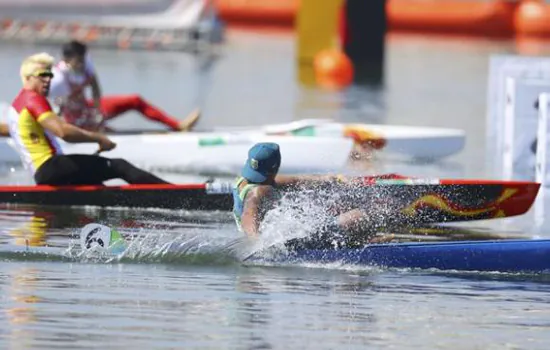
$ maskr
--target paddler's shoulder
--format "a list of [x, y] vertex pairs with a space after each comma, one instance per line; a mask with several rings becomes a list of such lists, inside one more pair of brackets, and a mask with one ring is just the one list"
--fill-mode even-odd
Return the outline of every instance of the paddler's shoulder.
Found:
[[244, 199], [245, 206], [251, 206], [258, 207], [267, 200], [273, 197], [275, 192], [273, 186], [254, 184], [255, 185], [248, 190]]
[[18, 95], [15, 99], [12, 104], [16, 111], [20, 112], [25, 108], [29, 110], [38, 107], [45, 109], [50, 106], [49, 102], [46, 97], [40, 94], [33, 90], [29, 89], [22, 89]]
[[247, 198], [252, 198], [261, 199], [264, 198], [269, 197], [276, 193], [277, 189], [273, 186], [272, 185], [256, 184], [251, 184], [249, 185], [253, 185], [248, 192]]
[[258, 194], [263, 195], [273, 193], [276, 189], [274, 186], [270, 185], [266, 185], [260, 184], [262, 185], [256, 185], [254, 189]]
[[252, 192], [257, 195], [263, 195], [275, 192], [280, 188], [277, 183], [270, 184], [262, 183], [254, 183], [249, 181], [242, 177], [238, 177], [235, 181], [234, 186], [239, 193], [247, 188], [248, 193]]

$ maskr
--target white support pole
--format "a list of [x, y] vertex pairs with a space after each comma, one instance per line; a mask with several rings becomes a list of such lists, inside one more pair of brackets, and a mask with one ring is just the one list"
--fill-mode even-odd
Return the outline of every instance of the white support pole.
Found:
[[516, 96], [515, 91], [516, 84], [515, 83], [515, 79], [509, 77], [505, 79], [505, 102], [503, 124], [503, 130], [502, 128], [503, 138], [502, 163], [502, 175], [504, 180], [513, 180], [514, 156], [514, 151], [515, 115]]
[[550, 98], [550, 93], [543, 93], [539, 95], [538, 112], [538, 128], [537, 132], [536, 155], [536, 172], [535, 181], [541, 183], [541, 186], [545, 187], [548, 175], [547, 162], [547, 148], [548, 140], [547, 142], [548, 128], [548, 117]]
[[536, 182], [542, 183], [535, 204], [535, 223], [538, 228], [544, 227], [545, 217], [545, 204], [547, 187], [548, 171], [547, 151], [548, 139], [548, 126], [550, 94], [546, 93], [539, 94], [538, 113], [538, 123], [536, 159]]

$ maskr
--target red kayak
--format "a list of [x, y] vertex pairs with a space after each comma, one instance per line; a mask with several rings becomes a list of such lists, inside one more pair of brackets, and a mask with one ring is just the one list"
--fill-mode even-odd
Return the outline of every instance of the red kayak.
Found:
[[[536, 199], [540, 184], [532, 182], [481, 180], [426, 179], [409, 178], [392, 174], [387, 175], [357, 178], [357, 184], [335, 192], [331, 197], [338, 196], [338, 202], [347, 206], [363, 208], [374, 216], [379, 216], [398, 222], [427, 223], [476, 220], [507, 217], [521, 215], [528, 211]], [[203, 184], [160, 185], [86, 186], [0, 186], [0, 203], [46, 205], [156, 208], [194, 210], [215, 210], [228, 211], [232, 209], [231, 183], [207, 183]]]

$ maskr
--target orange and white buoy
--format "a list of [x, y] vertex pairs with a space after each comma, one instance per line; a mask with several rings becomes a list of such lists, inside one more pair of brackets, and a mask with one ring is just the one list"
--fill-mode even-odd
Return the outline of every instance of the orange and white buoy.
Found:
[[346, 87], [353, 83], [354, 69], [353, 64], [344, 52], [338, 49], [326, 49], [328, 50], [323, 50], [316, 54], [313, 63], [316, 80], [318, 85], [325, 88], [334, 89], [341, 89]]
[[545, 38], [550, 38], [550, 6], [547, 2], [535, 0], [523, 0], [516, 9], [514, 21], [515, 32], [518, 37]]

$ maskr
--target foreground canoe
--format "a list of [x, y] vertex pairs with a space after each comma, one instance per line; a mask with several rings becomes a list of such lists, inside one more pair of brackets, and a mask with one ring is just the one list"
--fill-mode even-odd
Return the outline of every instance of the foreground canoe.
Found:
[[[539, 183], [505, 181], [386, 178], [376, 177], [357, 178], [360, 183], [353, 186], [334, 184], [324, 191], [315, 191], [315, 205], [325, 206], [331, 203], [345, 206], [365, 209], [371, 214], [373, 226], [408, 223], [413, 224], [478, 220], [522, 215], [529, 210], [535, 200], [540, 187]], [[233, 203], [230, 192], [231, 183], [209, 183], [207, 184], [156, 185], [90, 186], [0, 186], [0, 203], [17, 204], [116, 207], [129, 207], [198, 210], [214, 210], [231, 211]]]
[[[366, 245], [360, 248], [339, 248], [311, 249], [289, 245], [290, 241], [284, 242], [288, 249], [282, 250], [277, 247], [276, 250], [266, 247], [239, 259], [246, 262], [304, 263], [337, 263], [390, 268], [429, 269], [464, 271], [524, 272], [531, 273], [550, 272], [550, 239], [501, 239], [499, 240], [483, 240], [405, 243], [381, 243]], [[117, 229], [96, 223], [90, 223], [81, 229], [79, 235], [80, 246], [83, 251], [100, 251], [112, 255], [124, 254], [129, 247], [129, 243]], [[180, 253], [182, 248], [187, 251], [188, 247], [180, 244], [168, 245], [163, 253]]]
[[427, 243], [405, 243], [375, 244], [356, 249], [299, 250], [291, 251], [287, 254], [265, 254], [260, 252], [250, 257], [248, 261], [292, 262], [337, 263], [376, 266], [388, 268], [406, 268], [472, 271], [525, 272], [529, 273], [550, 272], [550, 240], [525, 240], [515, 239], [513, 240], [478, 241], [462, 241]]
[[185, 184], [181, 185], [133, 185], [111, 186], [48, 186], [44, 185], [32, 186], [0, 186], [0, 203], [64, 206], [88, 206], [134, 208], [181, 209], [194, 210], [230, 210], [233, 204], [231, 196], [226, 188], [222, 191], [211, 191], [208, 184]]
[[[501, 240], [471, 241], [462, 241], [403, 243], [373, 244], [353, 249], [332, 249], [318, 250], [298, 249], [285, 251], [278, 248], [274, 250], [268, 249], [258, 251], [243, 260], [248, 264], [280, 263], [285, 264], [306, 263], [329, 264], [349, 264], [358, 266], [406, 269], [425, 269], [460, 272], [488, 272], [537, 274], [550, 272], [550, 239], [499, 239]], [[114, 245], [115, 241], [124, 239], [117, 231], [114, 236], [110, 231], [103, 243], [97, 239], [102, 231], [96, 231], [92, 223], [80, 231], [81, 248], [85, 250], [99, 245], [113, 250], [109, 253], [119, 254], [124, 252], [125, 246]], [[63, 258], [58, 248], [27, 246], [23, 248], [13, 248], [1, 252], [3, 257], [43, 255], [50, 259], [56, 256]], [[169, 252], [163, 251], [163, 256], [171, 253], [182, 254], [178, 249], [179, 245], [174, 245]], [[188, 247], [183, 246], [183, 253], [187, 252]], [[125, 259], [132, 259], [127, 255]], [[85, 231], [88, 226], [91, 230]]]

